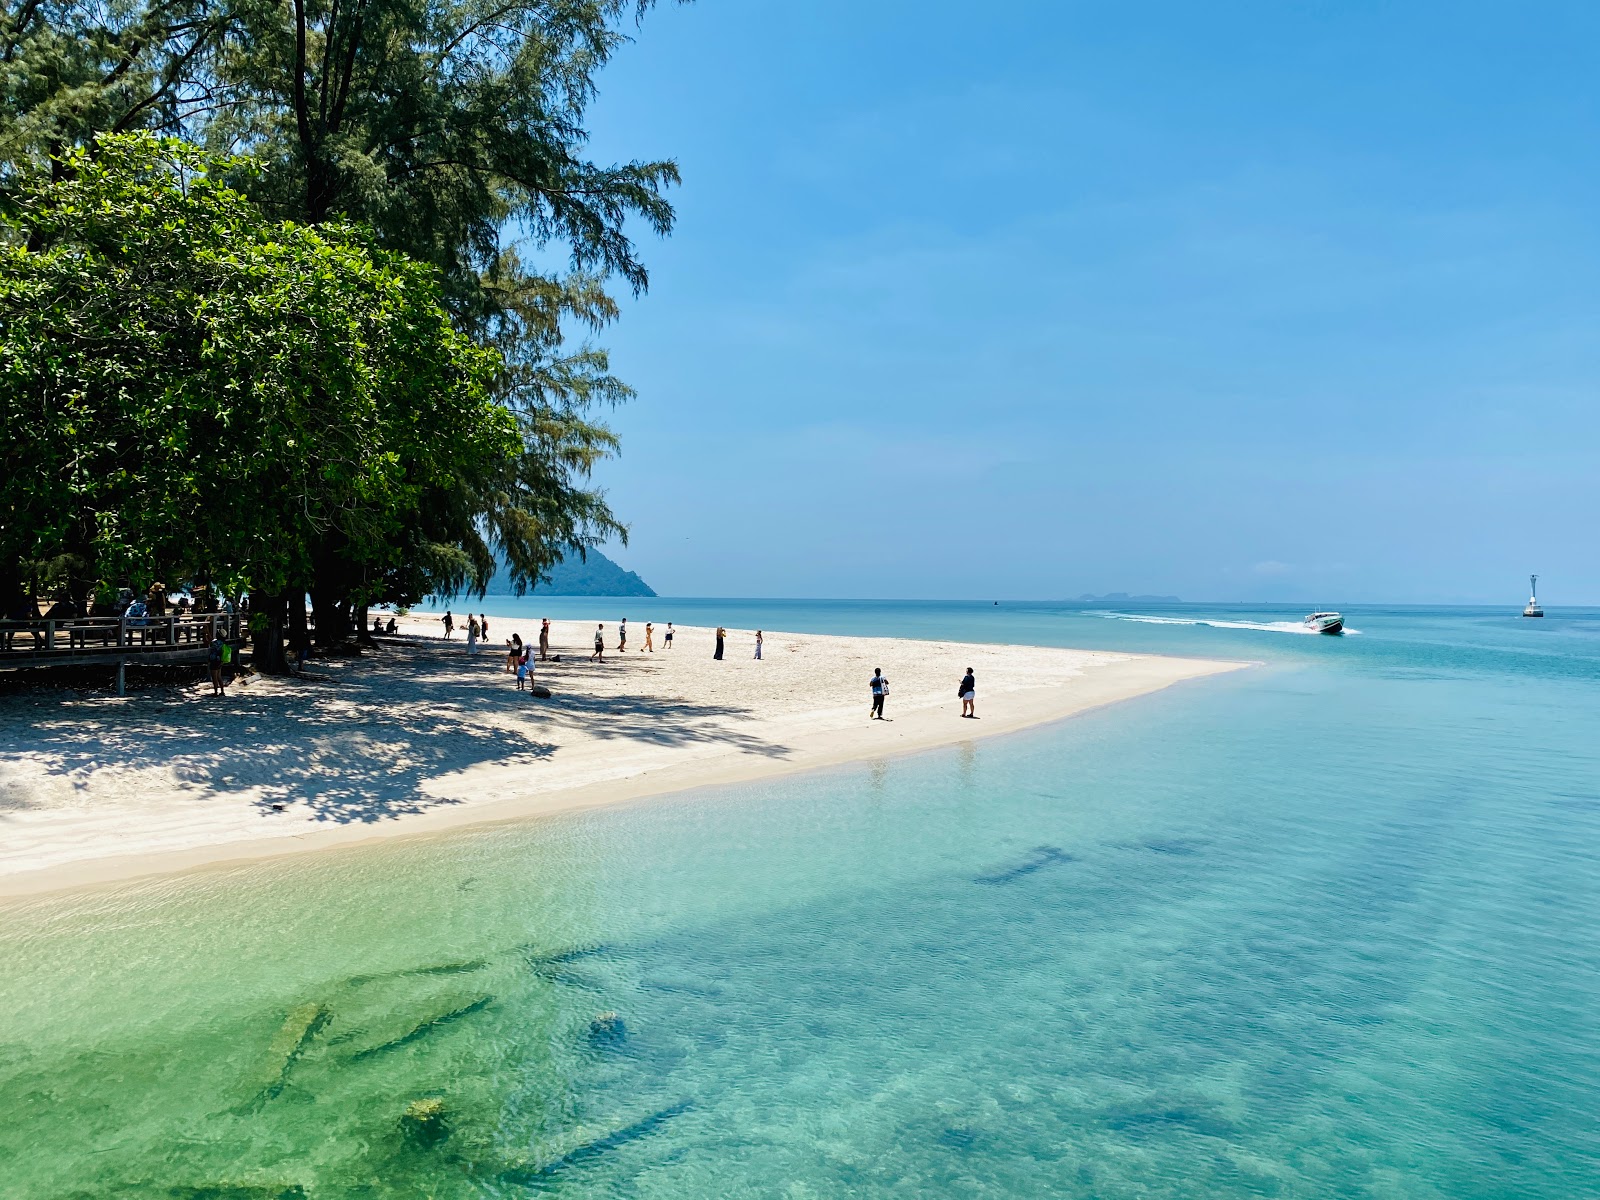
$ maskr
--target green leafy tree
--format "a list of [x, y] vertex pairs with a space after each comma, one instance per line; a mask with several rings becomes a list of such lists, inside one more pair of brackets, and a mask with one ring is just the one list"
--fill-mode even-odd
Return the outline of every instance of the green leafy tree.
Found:
[[[285, 595], [304, 592], [330, 557], [357, 575], [352, 591], [396, 566], [420, 510], [437, 494], [488, 488], [522, 452], [514, 416], [492, 398], [499, 357], [454, 329], [430, 268], [376, 247], [352, 227], [271, 221], [217, 177], [240, 166], [148, 135], [114, 135], [70, 156], [64, 177], [19, 192], [0, 255], [0, 421], [30, 434], [6, 445], [0, 479], [0, 561], [19, 563], [68, 553], [103, 577], [194, 579], [253, 589], [269, 622], [280, 624]], [[279, 655], [269, 631], [262, 648], [269, 663]]]
[[[498, 550], [519, 586], [530, 585], [565, 550], [626, 533], [588, 480], [593, 465], [617, 447], [596, 413], [633, 393], [610, 373], [606, 352], [586, 343], [567, 348], [568, 330], [598, 331], [618, 313], [603, 285], [612, 276], [639, 292], [649, 280], [627, 231], [630, 220], [665, 235], [674, 217], [664, 193], [679, 177], [669, 160], [600, 164], [586, 158], [584, 121], [596, 74], [624, 40], [617, 21], [648, 4], [607, 0], [452, 0], [420, 6], [411, 0], [292, 0], [292, 21], [275, 6], [245, 7], [214, 61], [229, 98], [194, 128], [216, 144], [244, 147], [267, 167], [244, 185], [268, 210], [315, 223], [337, 216], [369, 223], [384, 244], [437, 266], [457, 325], [500, 352], [505, 365], [496, 393], [518, 417], [525, 441], [519, 463], [477, 501], [471, 527], [434, 531], [432, 546], [458, 548], [436, 580], [443, 591], [482, 584]], [[571, 270], [557, 275], [528, 269], [507, 238], [568, 249]]]
[[[430, 497], [404, 539], [412, 560], [388, 576], [395, 594], [480, 587], [497, 552], [507, 559], [518, 588], [532, 584], [558, 556], [625, 532], [589, 479], [594, 463], [617, 449], [600, 413], [632, 392], [612, 374], [605, 352], [583, 340], [616, 318], [604, 282], [617, 277], [637, 292], [649, 281], [628, 233], [632, 225], [664, 235], [674, 217], [664, 194], [678, 177], [671, 161], [594, 162], [586, 156], [585, 118], [597, 73], [624, 40], [622, 21], [643, 15], [647, 0], [221, 0], [0, 0], [0, 203], [48, 168], [59, 179], [67, 147], [87, 147], [94, 132], [150, 126], [249, 157], [232, 181], [274, 216], [312, 225], [355, 221], [372, 230], [379, 244], [435, 267], [454, 326], [502, 358], [493, 393], [517, 421], [521, 450], [482, 485], [464, 477]], [[341, 609], [319, 627], [342, 626], [342, 607], [372, 583], [369, 563], [334, 538], [318, 560], [315, 596]], [[532, 269], [515, 253], [517, 243], [568, 253], [570, 265], [560, 273]]]

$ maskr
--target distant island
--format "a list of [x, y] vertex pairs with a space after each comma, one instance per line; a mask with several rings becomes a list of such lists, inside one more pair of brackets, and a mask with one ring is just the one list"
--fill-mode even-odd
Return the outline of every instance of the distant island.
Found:
[[[553, 566], [534, 591], [538, 594], [556, 596], [600, 596], [615, 597], [628, 596], [651, 597], [658, 595], [637, 573], [624, 569], [598, 550], [589, 550], [585, 559], [574, 556]], [[512, 589], [505, 572], [501, 567], [490, 580], [486, 594], [497, 595], [511, 594]]]
[[1084, 594], [1076, 598], [1076, 603], [1091, 604], [1118, 604], [1139, 603], [1150, 604], [1161, 603], [1166, 604], [1183, 603], [1178, 597], [1166, 595], [1135, 595], [1117, 592], [1100, 595]]

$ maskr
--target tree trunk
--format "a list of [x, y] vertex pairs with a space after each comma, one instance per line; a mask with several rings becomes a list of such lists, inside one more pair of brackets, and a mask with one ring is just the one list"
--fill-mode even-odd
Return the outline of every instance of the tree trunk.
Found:
[[297, 590], [294, 594], [294, 602], [288, 604], [288, 618], [289, 642], [291, 647], [309, 646], [310, 642], [306, 616], [305, 593]]
[[378, 644], [372, 636], [370, 626], [369, 607], [364, 603], [355, 608], [355, 620], [356, 636], [358, 643], [365, 647], [376, 647]]
[[325, 588], [313, 586], [310, 596], [315, 626], [314, 637], [315, 644], [324, 651], [337, 646], [341, 636], [341, 628], [336, 614], [334, 601]]
[[285, 595], [281, 593], [266, 594], [253, 592], [250, 597], [252, 632], [252, 666], [261, 674], [280, 675], [289, 673], [288, 659], [284, 650], [284, 623]]

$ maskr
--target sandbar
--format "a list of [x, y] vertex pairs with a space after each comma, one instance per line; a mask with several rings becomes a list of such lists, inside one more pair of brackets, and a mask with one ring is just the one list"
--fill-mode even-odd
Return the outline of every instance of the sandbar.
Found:
[[[753, 630], [731, 630], [725, 660], [712, 659], [713, 630], [679, 626], [670, 652], [657, 628], [654, 653], [642, 653], [643, 624], [632, 630], [627, 654], [615, 653], [615, 624], [608, 622], [605, 662], [589, 662], [594, 621], [552, 622], [552, 650], [562, 661], [540, 664], [535, 678], [553, 691], [550, 700], [519, 693], [504, 668], [504, 637], [537, 635], [537, 621], [490, 614], [490, 644], [469, 655], [462, 630], [446, 642], [435, 617], [403, 618], [401, 635], [362, 657], [312, 661], [321, 681], [255, 678], [213, 699], [206, 684], [132, 691], [127, 697], [41, 688], [0, 696], [0, 897], [69, 889], [388, 836], [417, 835], [914, 752], [1042, 724], [1248, 665], [1238, 662], [1056, 648], [766, 632], [762, 661], [753, 658]], [[870, 675], [877, 666], [891, 679], [886, 721], [868, 721]], [[962, 719], [955, 685], [969, 665], [979, 679], [978, 720]]]

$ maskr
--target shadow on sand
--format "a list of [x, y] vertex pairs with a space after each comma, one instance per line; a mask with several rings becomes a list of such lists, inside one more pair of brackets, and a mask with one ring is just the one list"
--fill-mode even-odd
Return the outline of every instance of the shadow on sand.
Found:
[[[518, 692], [490, 650], [469, 666], [460, 648], [424, 639], [395, 639], [360, 659], [329, 661], [332, 682], [273, 680], [231, 687], [226, 697], [214, 698], [189, 689], [146, 692], [126, 699], [62, 695], [28, 700], [27, 731], [14, 751], [27, 756], [26, 772], [66, 778], [83, 788], [96, 770], [167, 768], [183, 783], [218, 792], [257, 791], [256, 806], [269, 816], [275, 805], [306, 806], [317, 820], [340, 824], [381, 822], [458, 802], [426, 793], [425, 782], [483, 764], [512, 765], [554, 756], [562, 726], [580, 726], [587, 736], [665, 746], [720, 744], [743, 752], [783, 758], [788, 748], [726, 727], [726, 718], [754, 715], [740, 707], [634, 695], [596, 696], [585, 689], [586, 678], [617, 667], [583, 662], [541, 666], [537, 678], [557, 692], [549, 701]], [[31, 807], [25, 793], [13, 787], [0, 792], [0, 813]]]

